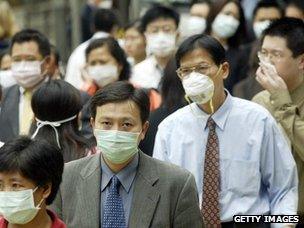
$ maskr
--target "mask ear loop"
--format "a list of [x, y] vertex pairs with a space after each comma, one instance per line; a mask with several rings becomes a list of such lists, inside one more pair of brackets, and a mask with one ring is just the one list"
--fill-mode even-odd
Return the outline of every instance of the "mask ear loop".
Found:
[[[213, 98], [214, 97], [212, 97], [209, 102], [209, 104], [211, 111], [211, 115], [214, 114]], [[219, 68], [214, 78], [214, 79], [218, 77], [219, 73], [222, 69], [222, 64], [220, 64]]]

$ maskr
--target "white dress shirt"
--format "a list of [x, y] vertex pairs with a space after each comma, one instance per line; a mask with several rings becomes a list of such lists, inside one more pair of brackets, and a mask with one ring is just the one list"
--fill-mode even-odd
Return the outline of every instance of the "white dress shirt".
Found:
[[156, 58], [152, 55], [148, 57], [143, 61], [137, 64], [133, 67], [133, 70], [132, 75], [130, 80], [135, 86], [143, 88], [152, 88], [157, 89], [159, 88], [159, 84], [163, 75], [163, 71], [157, 63]]
[[97, 39], [104, 38], [109, 36], [109, 33], [103, 32], [99, 31], [101, 32], [96, 32], [92, 37], [92, 38], [79, 45], [72, 53], [69, 59], [67, 64], [66, 75], [65, 80], [71, 84], [78, 89], [80, 89], [84, 82], [81, 76], [81, 69], [85, 66], [86, 60], [85, 55], [85, 51], [89, 44], [92, 40]]
[[[249, 101], [233, 97], [228, 93], [225, 101], [221, 107], [214, 113], [212, 117], [216, 124], [216, 130], [219, 140], [220, 162], [220, 216], [222, 222], [232, 221], [234, 215], [288, 214], [292, 215], [297, 213], [298, 193], [298, 180], [296, 166], [289, 147], [272, 116], [261, 106]], [[159, 126], [155, 142], [153, 157], [176, 164], [191, 171], [195, 176], [201, 206], [202, 198], [204, 161], [207, 139], [209, 131], [206, 125], [209, 116], [193, 103], [167, 117]]]

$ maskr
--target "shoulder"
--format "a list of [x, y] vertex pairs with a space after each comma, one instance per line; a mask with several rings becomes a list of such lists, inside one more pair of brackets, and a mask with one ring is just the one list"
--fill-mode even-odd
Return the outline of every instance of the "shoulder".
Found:
[[153, 57], [147, 57], [146, 59], [139, 63], [134, 66], [134, 71], [135, 73], [139, 71], [141, 72], [146, 70], [152, 67], [153, 67], [154, 59]]
[[255, 95], [252, 99], [252, 101], [262, 105], [266, 104], [270, 102], [270, 93], [266, 90], [264, 90]]
[[58, 218], [56, 214], [52, 211], [47, 209], [47, 212], [50, 217], [52, 221], [52, 225], [51, 228], [66, 228], [66, 226], [63, 221]]
[[270, 116], [270, 114], [266, 108], [265, 108], [261, 105], [252, 101], [249, 101], [241, 98], [233, 97], [232, 98], [233, 106], [233, 110], [241, 115], [247, 114], [257, 116], [255, 115], [266, 116]]

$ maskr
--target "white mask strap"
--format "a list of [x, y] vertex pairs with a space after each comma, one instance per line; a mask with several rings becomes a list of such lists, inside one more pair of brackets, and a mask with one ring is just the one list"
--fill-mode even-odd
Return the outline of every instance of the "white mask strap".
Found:
[[59, 141], [59, 137], [58, 132], [56, 128], [57, 127], [61, 126], [61, 124], [72, 120], [76, 118], [78, 116], [76, 115], [75, 115], [71, 117], [63, 120], [51, 122], [52, 121], [44, 121], [40, 120], [37, 118], [35, 118], [37, 122], [37, 128], [35, 132], [34, 133], [31, 138], [35, 138], [38, 133], [40, 128], [47, 125], [51, 126], [54, 130], [56, 135], [56, 140], [59, 147], [61, 149]]

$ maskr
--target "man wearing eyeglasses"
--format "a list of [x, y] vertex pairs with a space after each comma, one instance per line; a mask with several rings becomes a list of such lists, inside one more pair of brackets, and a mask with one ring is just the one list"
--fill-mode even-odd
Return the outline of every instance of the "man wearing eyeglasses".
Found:
[[299, 202], [298, 213], [304, 217], [304, 23], [302, 20], [290, 18], [284, 18], [274, 22], [265, 32], [262, 42], [262, 47], [259, 55], [260, 59], [260, 66], [256, 73], [256, 79], [262, 86], [265, 90], [256, 95], [252, 100], [267, 108], [272, 114], [281, 127], [292, 149], [293, 155], [298, 167], [299, 183]]
[[146, 46], [147, 58], [143, 61], [134, 66], [133, 73], [131, 78], [131, 82], [136, 86], [144, 88], [150, 88], [159, 89], [160, 85], [161, 78], [162, 78], [164, 69], [169, 61], [173, 56], [176, 49], [176, 43], [178, 36], [179, 14], [172, 9], [164, 6], [154, 6], [146, 12], [141, 21], [143, 30], [146, 38]]
[[[179, 48], [176, 55], [176, 60], [178, 67], [177, 73], [181, 80], [187, 97], [194, 102], [167, 117], [159, 126], [154, 147], [153, 157], [182, 166], [192, 172], [195, 177], [199, 195], [201, 211], [206, 227], [251, 227], [270, 227], [270, 225], [259, 221], [253, 224], [234, 224], [233, 219], [234, 215], [295, 215], [297, 209], [298, 183], [296, 165], [290, 150], [273, 117], [261, 106], [249, 101], [233, 97], [224, 88], [223, 80], [229, 76], [229, 64], [226, 59], [224, 47], [215, 39], [206, 35], [195, 35], [184, 41]], [[277, 226], [282, 228], [282, 223]]]

